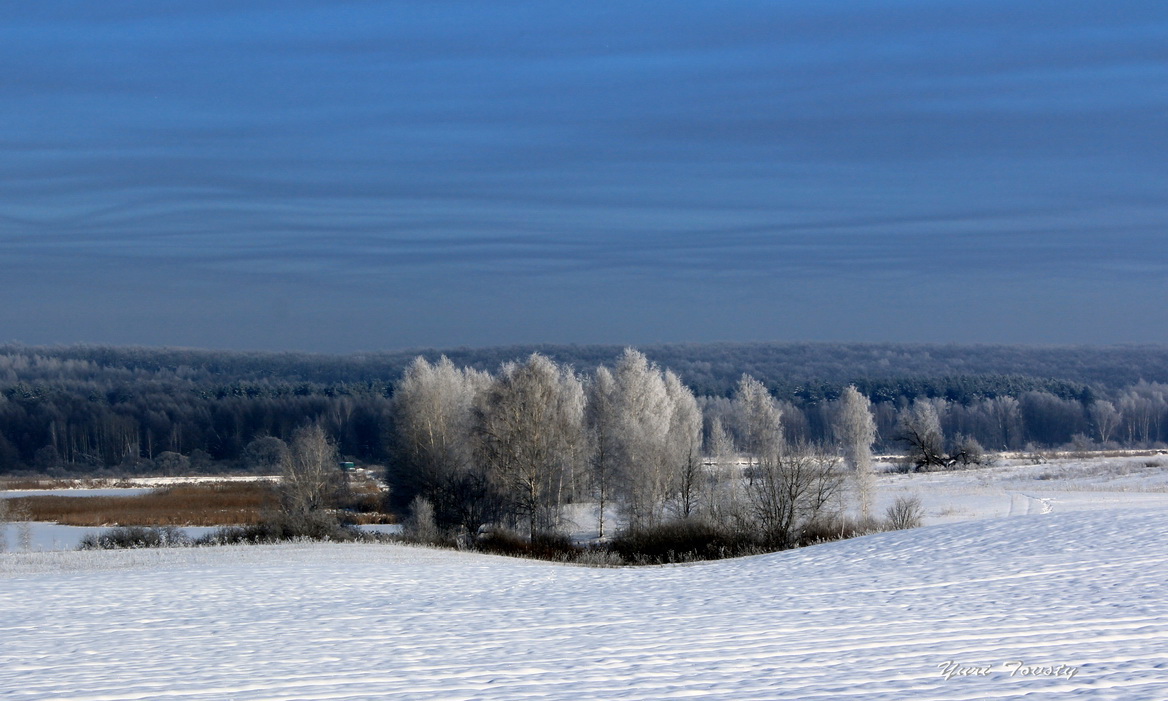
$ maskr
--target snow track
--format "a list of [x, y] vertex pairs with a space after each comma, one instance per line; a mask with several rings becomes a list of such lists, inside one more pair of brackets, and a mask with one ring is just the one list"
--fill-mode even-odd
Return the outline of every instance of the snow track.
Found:
[[[224, 700], [361, 699], [669, 699], [673, 698], [786, 699], [1168, 698], [1168, 541], [1168, 515], [1155, 509], [1046, 514], [948, 525], [874, 536], [760, 557], [665, 568], [593, 569], [395, 546], [311, 545], [128, 552], [0, 554], [0, 698], [105, 701], [140, 699]], [[986, 674], [942, 676], [949, 662]]]

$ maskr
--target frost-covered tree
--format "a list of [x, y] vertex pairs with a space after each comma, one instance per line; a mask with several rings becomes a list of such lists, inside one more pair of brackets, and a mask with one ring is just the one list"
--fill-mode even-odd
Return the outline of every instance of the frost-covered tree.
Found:
[[669, 458], [670, 488], [674, 510], [681, 518], [687, 518], [694, 514], [700, 506], [705, 488], [705, 475], [702, 458], [702, 415], [692, 391], [671, 371], [665, 371], [664, 376], [666, 392], [671, 404], [670, 423], [666, 440], [670, 453]]
[[495, 488], [504, 499], [511, 514], [526, 521], [530, 534], [534, 535], [557, 525], [566, 492], [571, 488], [584, 445], [584, 392], [580, 379], [569, 368], [562, 368], [542, 355], [532, 354], [524, 364], [506, 363], [476, 405], [476, 432], [479, 438], [477, 454]]
[[673, 404], [660, 369], [641, 353], [630, 348], [623, 353], [613, 372], [614, 386], [612, 409], [616, 427], [614, 444], [617, 469], [618, 500], [626, 526], [632, 531], [648, 527], [660, 522], [670, 482], [670, 427], [672, 422]]
[[771, 456], [781, 452], [783, 440], [781, 420], [782, 414], [778, 404], [762, 383], [745, 373], [740, 379], [736, 388], [733, 404], [739, 446], [751, 461], [755, 462], [766, 456]]
[[408, 366], [394, 393], [393, 410], [396, 449], [391, 478], [399, 495], [404, 499], [420, 494], [431, 503], [439, 526], [461, 525], [473, 531], [492, 515], [492, 500], [485, 473], [474, 463], [474, 408], [476, 399], [492, 381], [489, 374], [469, 369], [458, 369], [445, 355], [434, 365], [419, 356]]
[[1018, 447], [1023, 431], [1021, 415], [1018, 401], [1014, 397], [1006, 396], [1000, 396], [985, 400], [987, 408], [992, 423], [993, 431], [997, 438], [997, 445], [1002, 449], [1006, 450]]
[[605, 538], [606, 511], [610, 502], [610, 495], [620, 449], [618, 434], [619, 423], [615, 414], [616, 386], [614, 377], [608, 368], [601, 366], [597, 370], [587, 388], [586, 420], [589, 454], [589, 482], [597, 503], [598, 538]]
[[706, 498], [706, 511], [712, 521], [725, 524], [742, 520], [736, 516], [741, 513], [737, 486], [740, 475], [737, 463], [737, 449], [734, 444], [733, 438], [724, 425], [721, 416], [715, 415], [711, 420], [706, 442], [705, 452], [711, 463], [711, 468]]
[[6, 552], [8, 546], [7, 539], [8, 507], [7, 499], [0, 499], [0, 553]]
[[852, 471], [852, 477], [862, 518], [866, 520], [871, 517], [872, 502], [874, 495], [874, 477], [872, 469], [872, 453], [871, 448], [876, 438], [876, 428], [869, 399], [857, 390], [854, 385], [850, 385], [843, 392], [838, 403], [833, 427], [845, 459]]
[[736, 449], [732, 436], [727, 430], [721, 417], [715, 416], [710, 422], [710, 427], [706, 443], [705, 454], [712, 460], [715, 465], [723, 465], [736, 457]]
[[1121, 424], [1123, 417], [1110, 401], [1099, 399], [1090, 404], [1089, 413], [1092, 424], [1098, 436], [1101, 444], [1105, 444], [1109, 442]]

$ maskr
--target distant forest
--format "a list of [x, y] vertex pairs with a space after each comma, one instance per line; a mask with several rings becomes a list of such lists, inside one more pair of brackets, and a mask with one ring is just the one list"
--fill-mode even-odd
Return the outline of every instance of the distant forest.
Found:
[[[396, 351], [342, 356], [86, 346], [32, 347], [0, 345], [0, 473], [69, 476], [104, 474], [155, 474], [270, 469], [270, 439], [288, 440], [297, 427], [318, 422], [328, 430], [347, 460], [386, 465], [394, 459], [393, 389], [408, 364], [419, 354], [432, 362], [444, 354], [457, 365], [495, 373], [505, 361], [521, 360], [535, 351], [584, 375], [616, 361], [624, 347], [551, 345]], [[676, 373], [698, 398], [708, 421], [726, 410], [737, 382], [746, 373], [761, 381], [782, 405], [784, 429], [792, 440], [832, 442], [829, 414], [843, 389], [852, 384], [871, 399], [879, 433], [877, 451], [898, 451], [898, 415], [916, 399], [935, 404], [947, 436], [973, 438], [990, 450], [1084, 444], [1152, 447], [1168, 439], [1168, 346], [1060, 347], [789, 343], [655, 344], [639, 348], [651, 361]]]

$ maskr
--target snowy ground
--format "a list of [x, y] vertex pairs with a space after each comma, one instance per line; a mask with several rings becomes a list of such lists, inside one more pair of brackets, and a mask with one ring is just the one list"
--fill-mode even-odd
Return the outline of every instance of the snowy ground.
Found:
[[876, 511], [878, 515], [900, 495], [918, 496], [925, 506], [925, 525], [1020, 515], [1144, 506], [1168, 508], [1168, 456], [1077, 459], [1061, 459], [1037, 465], [1018, 460], [1002, 461], [996, 466], [954, 471], [919, 474], [880, 474]]
[[[1168, 515], [1161, 471], [1137, 475], [1064, 464], [979, 471], [946, 476], [887, 475], [881, 482], [885, 500], [900, 491], [920, 491], [933, 521], [954, 518], [946, 509], [967, 509], [975, 518], [752, 558], [671, 567], [596, 569], [390, 545], [301, 545], [109, 552], [0, 553], [0, 698], [92, 700], [169, 699], [660, 699], [690, 697], [734, 699], [1168, 699]], [[1038, 478], [1044, 468], [1066, 470], [1058, 477]]]

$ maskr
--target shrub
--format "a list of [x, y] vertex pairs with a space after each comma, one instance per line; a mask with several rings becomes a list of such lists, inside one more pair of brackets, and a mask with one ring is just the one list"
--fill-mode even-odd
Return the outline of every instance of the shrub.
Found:
[[601, 546], [582, 549], [578, 552], [572, 561], [576, 564], [593, 567], [618, 567], [625, 564], [624, 560], [619, 554]]
[[712, 524], [699, 519], [688, 519], [668, 522], [657, 526], [621, 533], [610, 544], [610, 549], [621, 557], [624, 561], [639, 564], [659, 564], [717, 559], [761, 552], [768, 549], [761, 540], [748, 533]]
[[923, 509], [919, 497], [913, 496], [900, 496], [886, 511], [888, 527], [895, 530], [914, 528], [920, 526], [923, 516]]
[[187, 547], [195, 542], [179, 528], [169, 526], [163, 527], [150, 527], [129, 526], [110, 529], [94, 535], [87, 535], [78, 546], [80, 550], [153, 548], [164, 547]]
[[580, 551], [568, 535], [552, 532], [537, 532], [530, 540], [509, 529], [491, 528], [482, 533], [475, 541], [475, 546], [479, 551], [495, 554], [552, 560], [573, 561]]
[[410, 516], [403, 525], [403, 535], [406, 540], [424, 544], [438, 544], [446, 540], [443, 531], [436, 526], [434, 507], [429, 500], [421, 496], [416, 496], [410, 503]]
[[353, 541], [361, 537], [360, 531], [355, 528], [341, 526], [334, 520], [323, 520], [313, 523], [298, 520], [294, 522], [284, 518], [284, 514], [279, 514], [256, 524], [241, 526], [228, 526], [219, 528], [195, 541], [195, 545], [261, 544], [295, 540]]
[[877, 532], [885, 529], [885, 524], [876, 518], [858, 519], [843, 517], [818, 520], [806, 525], [800, 534], [798, 545], [803, 546], [851, 538]]

